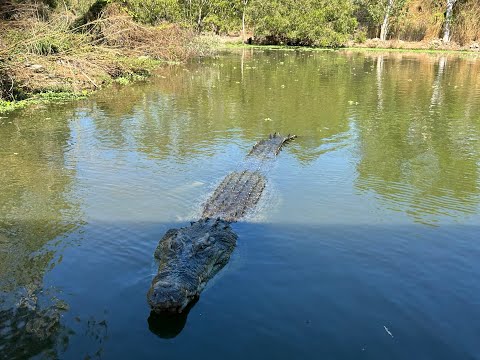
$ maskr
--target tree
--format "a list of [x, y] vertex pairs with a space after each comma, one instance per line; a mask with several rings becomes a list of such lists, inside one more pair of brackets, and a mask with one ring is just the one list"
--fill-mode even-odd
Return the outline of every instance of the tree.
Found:
[[202, 32], [204, 25], [204, 19], [210, 14], [212, 7], [212, 0], [178, 0], [180, 6], [183, 11], [183, 18], [190, 24], [194, 25], [198, 32]]
[[213, 0], [211, 4], [211, 9], [209, 15], [205, 18], [204, 22], [206, 30], [209, 26], [216, 34], [223, 33], [227, 33], [233, 30], [236, 31], [240, 30], [241, 26], [243, 6], [243, 0], [238, 0], [234, 1], [228, 0]]
[[452, 22], [453, 8], [457, 0], [447, 0], [447, 6], [445, 16], [444, 33], [443, 38], [443, 42], [447, 44], [450, 40], [451, 22]]
[[177, 0], [183, 12], [183, 17], [187, 23], [194, 26], [199, 33], [200, 33], [210, 26], [212, 31], [218, 34], [224, 31], [228, 31], [234, 28], [237, 30], [240, 28], [241, 10], [241, 5], [240, 1], [220, 0]]
[[394, 0], [388, 0], [388, 3], [385, 11], [384, 18], [384, 19], [381, 26], [380, 36], [380, 40], [385, 41], [387, 36], [388, 30], [389, 20], [390, 14], [392, 10], [394, 4]]
[[395, 19], [404, 11], [407, 0], [355, 0], [355, 4], [357, 7], [357, 13], [356, 15], [364, 25], [368, 26], [370, 29], [375, 30], [375, 34], [380, 37], [381, 40], [387, 40], [389, 29], [393, 19]]
[[255, 35], [266, 43], [309, 46], [337, 47], [342, 45], [349, 39], [357, 24], [356, 20], [353, 15], [354, 7], [352, 0], [340, 0], [336, 1], [324, 0], [254, 0], [249, 9], [255, 28]]
[[247, 41], [246, 40], [245, 22], [246, 11], [248, 3], [248, 0], [242, 0], [242, 6], [243, 4], [242, 13], [242, 34], [243, 42]]
[[181, 10], [177, 0], [130, 0], [122, 2], [137, 21], [148, 24], [154, 25], [162, 21], [175, 22], [179, 21], [181, 16]]

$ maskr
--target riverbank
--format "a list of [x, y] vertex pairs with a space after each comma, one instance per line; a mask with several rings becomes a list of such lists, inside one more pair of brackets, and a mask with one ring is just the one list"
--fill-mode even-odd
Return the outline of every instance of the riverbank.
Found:
[[158, 26], [150, 26], [139, 24], [122, 8], [116, 4], [111, 4], [96, 13], [91, 10], [81, 17], [66, 12], [52, 13], [45, 19], [28, 9], [11, 13], [8, 17], [0, 20], [0, 107], [0, 114], [34, 103], [84, 97], [93, 91], [114, 83], [127, 84], [131, 81], [141, 80], [151, 76], [154, 70], [161, 66], [169, 63], [182, 62], [191, 57], [208, 53], [213, 45], [211, 41], [194, 35], [193, 30], [174, 24], [165, 24]]
[[[342, 47], [335, 48], [335, 50], [342, 49], [386, 50], [405, 51], [436, 52], [443, 52], [476, 53], [480, 54], [480, 43], [475, 42], [462, 46], [454, 42], [444, 43], [440, 40], [436, 39], [429, 41], [417, 41], [413, 42], [398, 40], [390, 40], [382, 41], [378, 39], [368, 39], [362, 42], [349, 41]], [[242, 40], [241, 36], [218, 36], [218, 42], [225, 48], [247, 47], [254, 48], [262, 48], [281, 49], [290, 48], [294, 49], [325, 50], [332, 50], [332, 48], [324, 48], [304, 47], [281, 45], [246, 44]]]
[[444, 43], [440, 40], [436, 39], [429, 41], [423, 41], [413, 42], [398, 40], [392, 40], [382, 41], [378, 39], [368, 39], [361, 43], [350, 42], [345, 45], [349, 48], [368, 49], [387, 49], [396, 50], [429, 51], [456, 52], [465, 52], [480, 53], [480, 44], [477, 42], [473, 42], [467, 45], [462, 46], [454, 42]]
[[[112, 7], [94, 22], [86, 23], [80, 27], [90, 27], [88, 34], [71, 30], [72, 19], [65, 18], [64, 14], [47, 22], [40, 22], [31, 20], [0, 21], [0, 30], [5, 34], [0, 45], [0, 115], [5, 113], [34, 104], [84, 98], [98, 89], [114, 84], [126, 85], [133, 81], [142, 81], [153, 75], [155, 70], [166, 64], [183, 62], [194, 56], [211, 55], [219, 51], [237, 48], [323, 50], [333, 50], [329, 48], [293, 47], [282, 45], [245, 45], [240, 37], [230, 36], [196, 36], [192, 31], [173, 24], [154, 27], [139, 25], [127, 14], [121, 12], [119, 8]], [[394, 51], [437, 53], [480, 54], [480, 48], [477, 42], [464, 47], [453, 43], [444, 44], [440, 40], [416, 42], [409, 42], [397, 40], [381, 41], [377, 39], [368, 39], [361, 43], [351, 42], [335, 50]], [[58, 23], [63, 25], [58, 31]]]

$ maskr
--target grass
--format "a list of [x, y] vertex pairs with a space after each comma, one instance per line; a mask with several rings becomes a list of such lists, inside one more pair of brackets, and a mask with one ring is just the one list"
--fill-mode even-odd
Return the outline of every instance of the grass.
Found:
[[149, 77], [145, 75], [145, 76], [137, 74], [128, 74], [119, 77], [113, 80], [117, 84], [125, 86], [134, 82], [144, 81]]
[[226, 43], [222, 45], [222, 49], [242, 49], [246, 48], [251, 49], [276, 50], [297, 51], [333, 51], [336, 49], [330, 48], [319, 48], [299, 46], [277, 45], [261, 45], [238, 43]]
[[93, 91], [113, 83], [126, 85], [134, 81], [143, 80], [152, 74], [153, 70], [166, 63], [179, 62], [206, 51], [212, 46], [206, 41], [202, 42], [194, 41], [194, 34], [189, 30], [173, 24], [164, 24], [160, 26], [147, 26], [136, 23], [132, 18], [119, 4], [106, 2], [106, 6], [95, 19], [82, 23], [70, 14], [63, 12], [53, 12], [46, 18], [36, 18], [31, 15], [18, 17], [13, 20], [0, 20], [0, 100], [0, 112], [2, 113], [40, 102], [78, 98], [79, 94]]
[[458, 50], [436, 49], [406, 49], [400, 48], [378, 47], [347, 47], [339, 49], [341, 50], [367, 51], [378, 52], [383, 52], [387, 51], [392, 52], [420, 53], [434, 53], [458, 54], [475, 56], [479, 56], [479, 53], [467, 50]]
[[0, 114], [2, 114], [16, 110], [24, 108], [31, 105], [38, 104], [43, 104], [55, 102], [55, 103], [74, 100], [82, 99], [86, 98], [90, 94], [86, 90], [79, 93], [65, 92], [48, 92], [36, 94], [31, 97], [27, 99], [15, 101], [0, 100]]
[[476, 56], [480, 56], [479, 52], [463, 49], [459, 50], [445, 49], [413, 48], [378, 47], [351, 46], [335, 48], [327, 48], [305, 47], [298, 46], [276, 45], [252, 45], [241, 43], [226, 43], [222, 45], [222, 49], [246, 49], [244, 48], [253, 49], [275, 50], [298, 51], [340, 51], [344, 50], [361, 51], [383, 52], [387, 51], [392, 52], [421, 53], [437, 53], [458, 54]]

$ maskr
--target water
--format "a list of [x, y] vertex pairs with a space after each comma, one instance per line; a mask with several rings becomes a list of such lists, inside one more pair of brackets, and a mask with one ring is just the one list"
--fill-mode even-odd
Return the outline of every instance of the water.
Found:
[[[147, 83], [104, 90], [86, 101], [29, 108], [0, 118], [0, 358], [155, 358], [306, 359], [480, 359], [480, 244], [478, 240], [480, 215], [480, 60], [449, 55], [393, 53], [261, 51], [244, 50], [161, 70], [159, 77]], [[230, 262], [210, 284], [186, 317], [159, 320], [151, 317], [145, 296], [156, 267], [152, 254], [161, 235], [171, 227], [183, 226], [198, 216], [203, 202], [227, 173], [236, 169], [254, 142], [275, 131], [298, 134], [299, 138], [287, 146], [268, 170], [268, 187], [257, 209], [242, 222], [232, 225], [240, 237]]]

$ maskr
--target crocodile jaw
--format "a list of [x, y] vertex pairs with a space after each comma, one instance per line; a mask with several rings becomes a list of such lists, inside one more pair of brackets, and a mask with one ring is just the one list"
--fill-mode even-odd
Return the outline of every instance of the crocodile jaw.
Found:
[[159, 245], [155, 253], [160, 262], [158, 273], [154, 278], [147, 294], [147, 300], [154, 313], [180, 313], [194, 300], [198, 297], [210, 279], [227, 263], [236, 243], [237, 236], [231, 228], [229, 223], [221, 219], [213, 220], [208, 218], [196, 222], [187, 227], [169, 230], [160, 241]]

